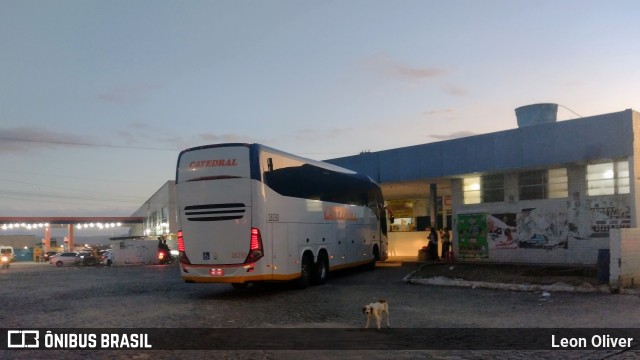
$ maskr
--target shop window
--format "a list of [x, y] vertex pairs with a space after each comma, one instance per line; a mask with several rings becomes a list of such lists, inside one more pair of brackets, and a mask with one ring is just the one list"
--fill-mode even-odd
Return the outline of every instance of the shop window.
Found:
[[553, 199], [554, 198], [568, 198], [568, 183], [567, 168], [559, 168], [557, 169], [552, 169], [548, 170], [548, 194], [547, 198]]
[[474, 204], [492, 202], [500, 202], [504, 201], [504, 174], [497, 174], [495, 175], [487, 175], [480, 177], [469, 177], [463, 179], [463, 198], [464, 204]]
[[481, 178], [479, 177], [470, 177], [463, 179], [463, 200], [464, 204], [477, 204], [481, 202], [481, 184], [480, 186]]
[[622, 161], [616, 162], [616, 189], [618, 194], [626, 194], [630, 193], [630, 187], [629, 166], [628, 161]]
[[630, 193], [629, 178], [629, 173], [628, 162], [625, 160], [621, 161], [587, 165], [587, 195], [590, 196], [620, 194]]
[[525, 171], [518, 174], [519, 200], [531, 200], [553, 198], [564, 198], [568, 196], [568, 181], [566, 168], [560, 168], [558, 169]]
[[504, 174], [495, 174], [493, 175], [488, 175], [482, 176], [481, 189], [482, 187], [482, 203], [495, 202], [504, 202]]

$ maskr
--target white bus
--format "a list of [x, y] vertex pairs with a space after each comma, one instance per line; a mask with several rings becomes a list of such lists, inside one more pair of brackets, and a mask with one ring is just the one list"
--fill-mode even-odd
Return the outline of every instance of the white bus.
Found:
[[191, 148], [181, 152], [178, 158], [176, 176], [176, 193], [179, 217], [178, 247], [181, 276], [185, 282], [229, 283], [237, 289], [255, 281], [294, 281], [302, 289], [309, 284], [324, 284], [329, 271], [362, 265], [375, 266], [375, 261], [387, 260], [387, 230], [386, 213], [380, 188], [371, 178], [337, 166], [300, 157], [257, 144], [218, 144]]

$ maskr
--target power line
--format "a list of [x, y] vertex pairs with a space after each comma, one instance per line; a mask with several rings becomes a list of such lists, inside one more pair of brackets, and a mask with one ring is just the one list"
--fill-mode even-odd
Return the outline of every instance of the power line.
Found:
[[38, 143], [57, 145], [87, 146], [92, 147], [120, 148], [128, 149], [147, 150], [174, 151], [178, 151], [178, 149], [174, 148], [151, 147], [119, 145], [101, 144], [83, 143], [66, 141], [44, 140], [27, 139], [21, 138], [16, 138], [0, 137], [0, 140], [7, 141], [21, 142]]
[[83, 194], [73, 194], [51, 193], [20, 191], [14, 191], [0, 190], [0, 197], [6, 197], [23, 199], [30, 198], [42, 198], [59, 199], [70, 200], [89, 201], [112, 202], [119, 202], [136, 203], [141, 204], [145, 200], [138, 197], [120, 196], [116, 196], [105, 194], [102, 196], [98, 196]]
[[563, 105], [559, 104], [557, 105], [567, 110], [580, 118], [584, 117], [583, 116], [577, 113], [571, 109]]

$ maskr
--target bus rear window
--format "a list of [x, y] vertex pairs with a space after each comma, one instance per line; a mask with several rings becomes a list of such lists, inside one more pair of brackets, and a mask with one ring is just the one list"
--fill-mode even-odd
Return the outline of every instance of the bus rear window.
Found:
[[184, 152], [180, 155], [177, 172], [177, 182], [230, 179], [250, 177], [249, 148], [240, 146], [242, 147], [215, 147], [198, 149]]

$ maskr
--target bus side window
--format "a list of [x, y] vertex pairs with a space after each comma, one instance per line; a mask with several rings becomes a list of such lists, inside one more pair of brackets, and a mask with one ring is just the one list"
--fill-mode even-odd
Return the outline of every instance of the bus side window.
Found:
[[267, 158], [267, 167], [269, 172], [273, 171], [273, 162], [272, 158]]

